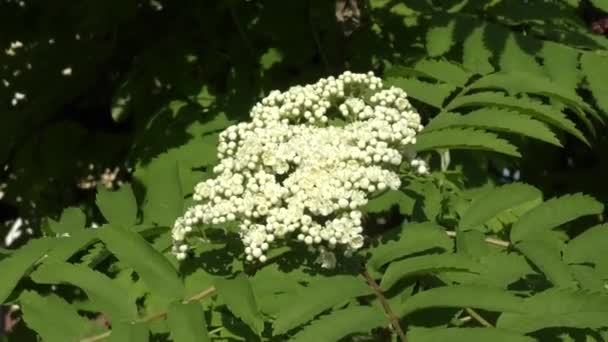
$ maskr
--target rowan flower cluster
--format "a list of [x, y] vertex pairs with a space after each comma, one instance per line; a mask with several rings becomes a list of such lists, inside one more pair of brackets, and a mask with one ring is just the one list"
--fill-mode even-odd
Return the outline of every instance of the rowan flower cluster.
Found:
[[[221, 133], [218, 148], [219, 165], [214, 168], [215, 178], [205, 180], [195, 186], [193, 197], [196, 203], [175, 221], [172, 233], [174, 243], [173, 252], [179, 260], [186, 258], [189, 248], [187, 237], [195, 228], [204, 225], [216, 225], [235, 220], [240, 224], [240, 234], [248, 261], [266, 261], [269, 249], [274, 245], [289, 240], [298, 241], [319, 252], [319, 262], [328, 267], [335, 264], [334, 250], [340, 250], [348, 255], [364, 245], [361, 206], [365, 205], [370, 197], [388, 189], [398, 189], [401, 183], [396, 171], [405, 158], [412, 157], [407, 152], [416, 141], [416, 135], [422, 128], [419, 115], [410, 104], [404, 91], [396, 87], [384, 88], [381, 80], [372, 73], [362, 74], [346, 72], [336, 78], [330, 77], [310, 85], [293, 87], [285, 92], [274, 91], [253, 107], [250, 114], [252, 121], [231, 126]], [[426, 174], [427, 168], [422, 160], [408, 160], [414, 171]]]

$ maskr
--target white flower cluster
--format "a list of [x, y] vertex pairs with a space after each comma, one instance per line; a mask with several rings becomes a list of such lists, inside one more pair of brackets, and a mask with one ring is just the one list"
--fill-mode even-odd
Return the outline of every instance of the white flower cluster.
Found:
[[9, 56], [15, 56], [18, 49], [22, 48], [24, 47], [23, 43], [19, 41], [11, 42], [11, 43], [9, 48], [5, 50], [5, 54]]
[[[197, 203], [175, 222], [172, 232], [174, 243], [173, 252], [180, 260], [185, 258], [188, 250], [187, 235], [200, 225], [219, 224], [237, 220], [240, 224], [240, 234], [248, 261], [258, 260], [264, 262], [272, 245], [288, 239], [299, 241], [319, 251], [321, 263], [327, 268], [335, 264], [335, 255], [330, 251], [340, 247], [347, 255], [363, 246], [362, 212], [357, 209], [367, 203], [370, 196], [388, 189], [397, 189], [402, 184], [395, 171], [402, 163], [403, 157], [416, 141], [416, 135], [422, 128], [419, 115], [410, 104], [404, 91], [398, 88], [384, 89], [381, 80], [372, 73], [360, 74], [346, 72], [337, 78], [329, 77], [311, 85], [291, 87], [287, 92], [274, 91], [253, 107], [251, 113], [252, 120], [229, 127], [221, 134], [217, 153], [221, 161], [214, 169], [215, 178], [203, 181], [195, 187], [193, 198]], [[413, 160], [411, 164], [419, 173], [427, 173], [427, 168], [423, 161]]]

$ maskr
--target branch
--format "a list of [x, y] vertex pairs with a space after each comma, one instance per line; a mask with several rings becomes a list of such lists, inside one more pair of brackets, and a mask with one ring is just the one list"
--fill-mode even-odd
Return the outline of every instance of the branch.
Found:
[[[184, 304], [188, 304], [188, 303], [201, 300], [213, 294], [217, 290], [213, 285], [199, 293], [187, 299], [182, 302]], [[131, 322], [131, 324], [141, 323], [146, 322], [152, 321], [160, 318], [164, 318], [167, 314], [167, 310], [164, 310], [149, 316], [137, 319]], [[101, 340], [107, 338], [111, 333], [111, 329], [101, 334], [85, 338], [80, 340], [80, 342], [93, 342]]]
[[[498, 239], [487, 237], [484, 242], [505, 248], [508, 248], [511, 244], [510, 242]], [[446, 231], [446, 234], [451, 237], [454, 238], [456, 237], [456, 232], [452, 231]]]
[[470, 308], [465, 308], [465, 311], [473, 318], [477, 321], [483, 326], [488, 327], [493, 327], [493, 325], [486, 320], [480, 315], [477, 312]]
[[404, 333], [399, 324], [399, 320], [398, 319], [392, 310], [387, 300], [384, 296], [379, 286], [373, 278], [368, 272], [366, 268], [364, 267], [362, 274], [383, 306], [385, 313], [387, 314], [393, 328], [397, 334], [400, 338], [402, 342], [407, 342], [407, 339]]

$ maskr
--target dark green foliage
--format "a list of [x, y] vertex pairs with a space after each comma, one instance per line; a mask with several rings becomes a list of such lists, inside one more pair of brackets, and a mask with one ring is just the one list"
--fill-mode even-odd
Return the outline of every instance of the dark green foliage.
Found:
[[[159, 1], [56, 1], [5, 1], [0, 4], [0, 95], [4, 107], [0, 122], [0, 225], [5, 219], [26, 218], [34, 236], [21, 236], [14, 250], [0, 248], [0, 297], [5, 305], [19, 304], [21, 321], [2, 341], [21, 341], [85, 341], [91, 337], [114, 341], [390, 341], [398, 339], [390, 318], [398, 320], [409, 341], [602, 341], [608, 339], [608, 231], [605, 204], [608, 199], [605, 124], [608, 120], [608, 38], [593, 33], [586, 21], [607, 16], [608, 0], [540, 0], [356, 1], [360, 15], [350, 26], [337, 23], [335, 2], [318, 0], [228, 0], [215, 2]], [[306, 249], [282, 245], [262, 264], [247, 263], [234, 224], [203, 228], [188, 258], [180, 264], [170, 252], [172, 223], [191, 204], [194, 185], [214, 174], [219, 131], [248, 119], [249, 108], [272, 90], [308, 83], [344, 70], [377, 73], [387, 85], [404, 88], [423, 120], [424, 128], [417, 137], [416, 153], [429, 163], [430, 175], [414, 175], [407, 164], [398, 169], [402, 188], [381, 193], [360, 209], [365, 213], [366, 245], [352, 257], [338, 256], [336, 269], [322, 269]], [[395, 316], [391, 317], [364, 274], [375, 280]], [[16, 91], [27, 97], [12, 106]], [[6, 52], [18, 40], [25, 47]]]

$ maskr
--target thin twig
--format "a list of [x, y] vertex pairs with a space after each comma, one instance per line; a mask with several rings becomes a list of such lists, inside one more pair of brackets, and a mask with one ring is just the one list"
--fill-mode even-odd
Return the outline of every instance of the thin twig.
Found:
[[480, 315], [477, 312], [470, 308], [465, 308], [465, 310], [468, 314], [482, 325], [486, 327], [493, 327], [493, 325], [486, 320]]
[[[182, 302], [184, 304], [201, 300], [215, 293], [216, 289], [213, 285], [210, 287], [191, 297], [190, 297]], [[164, 310], [149, 316], [137, 319], [131, 322], [133, 324], [147, 322], [162, 318], [163, 318], [167, 315], [167, 311]], [[101, 334], [85, 338], [80, 340], [80, 342], [93, 342], [101, 340], [111, 335], [111, 329]]]
[[[510, 242], [498, 239], [487, 237], [489, 238], [485, 238], [485, 242], [498, 246], [505, 248], [507, 248], [511, 245]], [[451, 237], [454, 238], [456, 237], [456, 232], [452, 231], [446, 231], [446, 234]]]
[[399, 324], [399, 320], [398, 319], [392, 310], [388, 302], [384, 296], [379, 286], [370, 274], [368, 273], [367, 268], [363, 268], [362, 274], [370, 286], [381, 303], [383, 307], [386, 314], [387, 314], [393, 328], [397, 334], [400, 338], [402, 342], [407, 342], [407, 339], [404, 333]]

